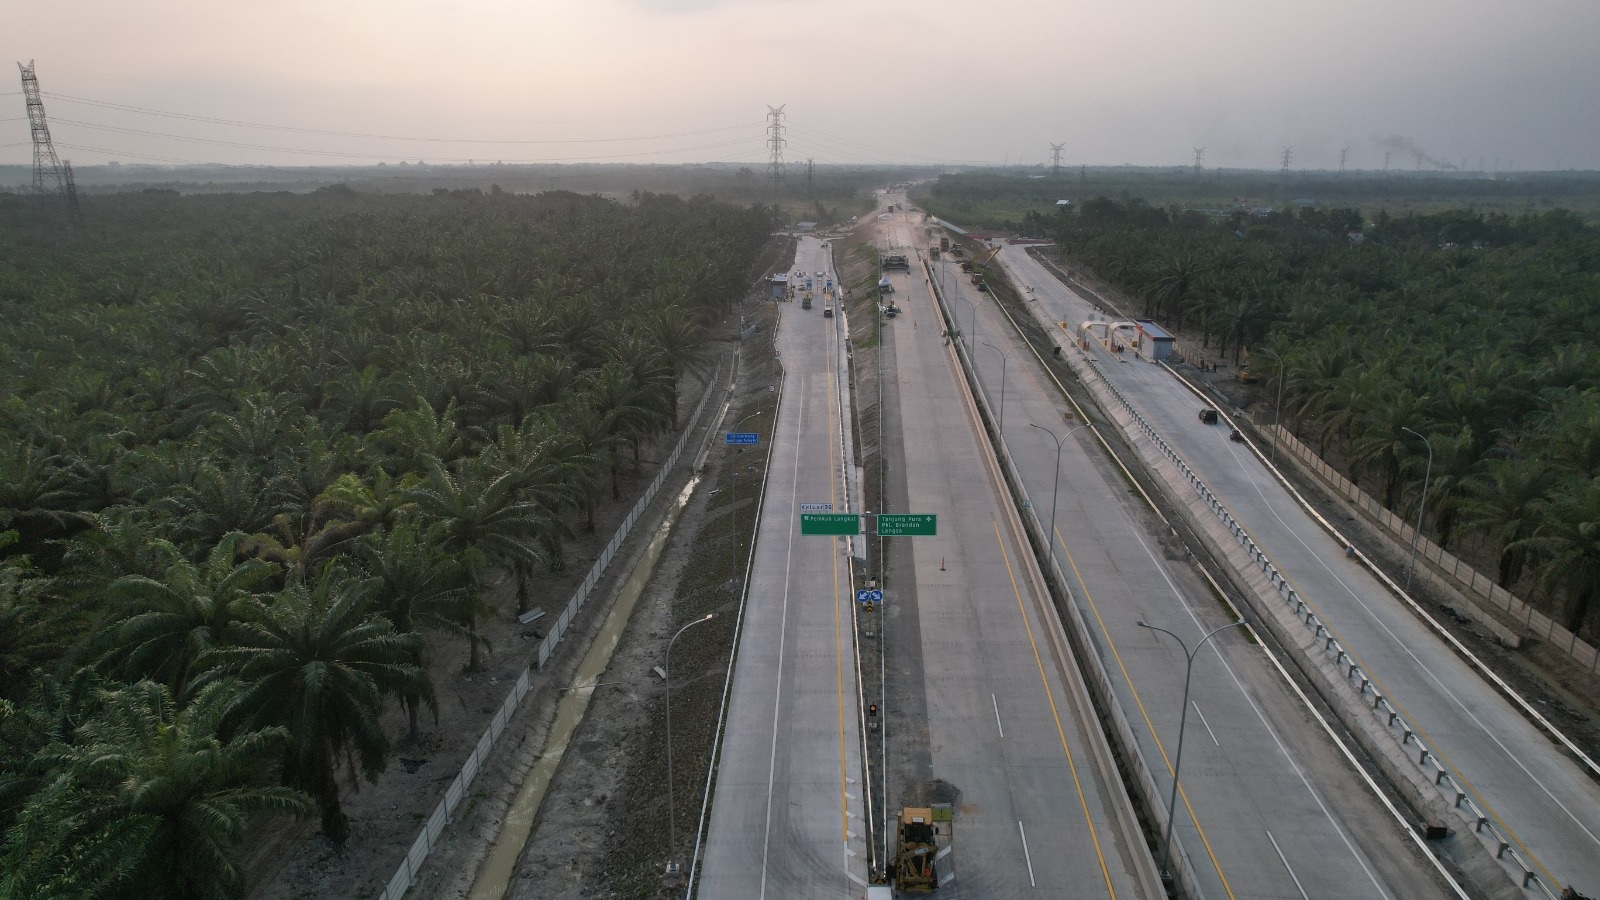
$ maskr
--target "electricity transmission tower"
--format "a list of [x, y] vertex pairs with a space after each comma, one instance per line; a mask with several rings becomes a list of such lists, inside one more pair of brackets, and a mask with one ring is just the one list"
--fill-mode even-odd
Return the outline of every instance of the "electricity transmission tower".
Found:
[[70, 218], [76, 223], [81, 217], [70, 162], [63, 163], [58, 157], [49, 132], [46, 115], [35, 70], [35, 62], [31, 61], [25, 66], [18, 62], [31, 132], [34, 165], [33, 184], [35, 193], [42, 195], [59, 194], [65, 199]]
[[805, 171], [806, 173], [806, 188], [809, 196], [814, 190], [814, 162], [812, 158], [807, 158]]
[[1346, 159], [1350, 148], [1346, 147], [1341, 149], [1340, 154], [1339, 172], [1342, 176], [1346, 170]]
[[783, 120], [785, 104], [775, 108], [769, 105], [767, 132], [767, 142], [770, 148], [769, 177], [775, 192], [783, 180], [784, 169], [783, 146], [785, 141]]
[[1193, 164], [1194, 176], [1198, 179], [1201, 175], [1202, 169], [1203, 155], [1206, 148], [1194, 148], [1194, 159]]
[[1057, 178], [1060, 176], [1061, 158], [1063, 152], [1064, 144], [1051, 144], [1052, 154], [1052, 176]]
[[1289, 167], [1292, 160], [1292, 147], [1285, 147], [1282, 154], [1282, 165], [1281, 174], [1286, 177], [1289, 172]]

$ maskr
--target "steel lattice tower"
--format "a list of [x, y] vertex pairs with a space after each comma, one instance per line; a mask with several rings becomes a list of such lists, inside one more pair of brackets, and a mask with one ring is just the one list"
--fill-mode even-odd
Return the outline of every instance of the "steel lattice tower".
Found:
[[769, 105], [767, 132], [767, 142], [770, 148], [769, 175], [775, 189], [782, 183], [784, 172], [783, 145], [785, 141], [783, 120], [786, 104], [774, 108]]
[[1051, 144], [1052, 154], [1052, 177], [1060, 177], [1061, 158], [1065, 144]]
[[34, 172], [33, 181], [34, 191], [39, 194], [59, 193], [66, 199], [69, 212], [76, 221], [79, 214], [75, 185], [71, 174], [70, 163], [64, 165], [58, 157], [51, 138], [35, 69], [35, 62], [31, 61], [26, 67], [18, 62], [29, 122], [33, 149]]

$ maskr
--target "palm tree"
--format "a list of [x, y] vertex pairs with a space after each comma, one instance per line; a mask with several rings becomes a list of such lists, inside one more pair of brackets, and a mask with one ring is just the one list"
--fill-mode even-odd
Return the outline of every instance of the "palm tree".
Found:
[[277, 571], [273, 564], [257, 558], [239, 559], [240, 546], [250, 538], [238, 531], [225, 536], [198, 567], [188, 561], [172, 543], [161, 541], [156, 543], [171, 561], [160, 581], [140, 575], [127, 575], [110, 585], [107, 595], [122, 609], [122, 618], [104, 633], [102, 664], [131, 680], [152, 679], [164, 685], [177, 701], [188, 702], [198, 659], [213, 648], [227, 644], [239, 626], [241, 617], [251, 614], [255, 590]]
[[238, 733], [225, 742], [218, 735], [218, 723], [234, 686], [226, 682], [214, 683], [187, 706], [180, 706], [162, 684], [145, 681], [105, 694], [97, 714], [77, 728], [70, 743], [54, 743], [38, 755], [50, 773], [44, 787], [31, 796], [6, 835], [0, 862], [0, 895], [11, 897], [102, 897], [227, 898], [243, 896], [244, 873], [238, 852], [249, 814], [260, 812], [306, 814], [312, 804], [293, 788], [256, 784], [264, 759], [289, 742], [288, 730], [279, 726]]
[[1552, 479], [1551, 470], [1542, 461], [1528, 458], [1490, 459], [1484, 465], [1484, 473], [1467, 481], [1461, 506], [1462, 530], [1486, 535], [1499, 544], [1497, 584], [1508, 589], [1521, 577], [1529, 552], [1520, 542], [1531, 536], [1540, 522], [1539, 506]]
[[[482, 613], [482, 601], [473, 593], [470, 574], [457, 557], [444, 552], [440, 525], [426, 531], [414, 523], [402, 523], [389, 530], [372, 534], [357, 543], [354, 555], [371, 588], [373, 609], [389, 620], [400, 633], [416, 632], [424, 627], [470, 636], [472, 622]], [[403, 695], [408, 715], [408, 738], [413, 745], [419, 738], [418, 705], [428, 697], [424, 694], [414, 692]], [[412, 662], [427, 671], [425, 645]]]
[[233, 645], [215, 648], [201, 658], [205, 682], [236, 676], [243, 686], [227, 708], [223, 732], [243, 727], [288, 726], [292, 739], [283, 750], [283, 783], [308, 792], [321, 809], [322, 833], [338, 846], [349, 838], [349, 822], [342, 809], [336, 770], [341, 761], [348, 765], [352, 782], [357, 784], [357, 769], [371, 781], [385, 769], [389, 742], [380, 724], [384, 697], [414, 694], [433, 704], [433, 692], [425, 671], [416, 664], [423, 640], [417, 633], [398, 633], [390, 622], [372, 610], [372, 586], [336, 565], [324, 565], [311, 586], [294, 581], [240, 628]]
[[[405, 493], [425, 522], [438, 523], [446, 550], [461, 555], [471, 574], [473, 594], [483, 599], [487, 566], [494, 562], [510, 567], [514, 562], [535, 563], [541, 559], [534, 542], [549, 525], [550, 513], [538, 505], [518, 500], [519, 474], [511, 471], [484, 471], [488, 467], [479, 464], [463, 475], [455, 475], [436, 460], [430, 467], [428, 478]], [[479, 649], [483, 642], [477, 631], [477, 615], [473, 615], [469, 667], [473, 672], [481, 668]], [[519, 582], [519, 594], [522, 569], [512, 569]]]
[[1600, 480], [1590, 479], [1579, 481], [1569, 480], [1554, 492], [1554, 496], [1538, 501], [1535, 507], [1542, 520], [1532, 535], [1512, 544], [1510, 548], [1530, 551], [1540, 561], [1535, 570], [1541, 588], [1552, 598], [1564, 596], [1565, 602], [1561, 617], [1568, 630], [1578, 634], [1589, 622], [1596, 597], [1600, 592]]

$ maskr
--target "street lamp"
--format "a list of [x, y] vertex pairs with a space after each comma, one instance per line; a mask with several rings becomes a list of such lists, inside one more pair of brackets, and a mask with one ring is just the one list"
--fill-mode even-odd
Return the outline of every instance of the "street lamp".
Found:
[[[737, 511], [737, 478], [739, 474], [737, 464], [732, 471], [731, 503], [730, 507], [732, 518], [732, 538], [730, 542], [730, 585], [736, 585], [738, 580], [737, 570], [738, 546]], [[741, 419], [731, 431], [737, 432], [741, 426], [752, 418], [762, 415], [764, 411], [758, 411]]]
[[1265, 347], [1258, 350], [1271, 356], [1278, 362], [1278, 382], [1277, 397], [1275, 407], [1274, 433], [1271, 454], [1271, 461], [1275, 464], [1275, 453], [1278, 440], [1278, 432], [1281, 427], [1281, 402], [1284, 383], [1284, 363], [1280, 356], [1275, 352]]
[[1065, 436], [1059, 437], [1051, 430], [1030, 422], [1030, 426], [1045, 432], [1055, 440], [1057, 449], [1049, 531], [1046, 536], [1048, 553], [1052, 561], [1054, 556], [1056, 504], [1059, 487], [1059, 469], [1061, 457], [1061, 451], [1064, 446], [1064, 438], [1070, 436], [1080, 430], [1090, 427], [1091, 423], [1084, 423], [1069, 430]]
[[954, 295], [967, 304], [971, 310], [971, 315], [969, 319], [971, 326], [971, 330], [967, 336], [968, 342], [969, 354], [974, 353], [973, 343], [975, 332], [975, 304], [960, 294], [959, 285]]
[[664, 876], [669, 885], [675, 887], [682, 868], [675, 860], [675, 819], [670, 686], [670, 655], [672, 647], [678, 637], [690, 628], [715, 618], [716, 613], [709, 613], [702, 617], [690, 622], [679, 629], [669, 641], [663, 660], [663, 678], [666, 688], [666, 710], [669, 828], [669, 851]]
[[1002, 380], [999, 425], [1001, 440], [1003, 445], [1003, 431], [1006, 379], [1008, 363], [1008, 354], [997, 347], [987, 342], [983, 342], [984, 344], [1002, 355], [1003, 362], [1002, 373]]
[[1416, 567], [1416, 561], [1422, 523], [1431, 472], [1433, 453], [1430, 442], [1427, 437], [1408, 427], [1402, 426], [1402, 430], [1410, 433], [1422, 439], [1428, 451], [1428, 459], [1423, 488], [1420, 500], [1417, 521], [1414, 531], [1412, 546], [1411, 561], [1408, 568], [1405, 586], [1405, 590], [1409, 591], [1412, 577]]
[[1172, 879], [1168, 869], [1175, 814], [1175, 803], [1178, 791], [1187, 712], [1189, 705], [1189, 696], [1194, 658], [1204, 644], [1212, 637], [1225, 629], [1246, 625], [1245, 620], [1241, 619], [1217, 628], [1206, 634], [1191, 651], [1181, 637], [1169, 630], [1138, 621], [1138, 626], [1167, 634], [1177, 640], [1187, 656], [1185, 686], [1179, 730], [1179, 738], [1173, 765], [1173, 783], [1169, 800], [1168, 819], [1164, 841], [1160, 871], [1163, 881]]

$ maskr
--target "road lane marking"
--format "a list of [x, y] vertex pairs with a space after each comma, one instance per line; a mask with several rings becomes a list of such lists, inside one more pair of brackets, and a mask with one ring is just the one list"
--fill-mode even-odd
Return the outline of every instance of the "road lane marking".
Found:
[[[844, 693], [842, 637], [840, 614], [841, 593], [839, 587], [839, 539], [835, 537], [832, 541], [835, 552], [831, 554], [833, 566], [834, 651], [836, 666], [836, 702], [839, 743], [839, 756], [841, 839], [847, 850], [849, 845], [847, 790], [846, 743], [844, 709]], [[827, 437], [830, 457], [838, 447], [842, 473], [842, 444], [835, 443], [836, 426], [833, 414], [835, 404], [841, 402], [834, 376], [837, 361], [830, 341], [828, 358], [827, 381], [829, 394], [827, 407], [829, 425]], [[836, 491], [838, 479], [833, 477], [834, 468], [830, 459], [829, 468], [830, 503], [837, 505]]]
[[1055, 724], [1060, 742], [1068, 763], [1074, 785], [1080, 799], [1080, 803], [1109, 896], [1114, 900], [1116, 894], [1075, 764], [1074, 757], [1066, 739], [1058, 708], [1053, 695], [1031, 625], [999, 527], [997, 519], [993, 519], [992, 524], [1018, 607], [1036, 663], [1038, 671]]
[[991, 698], [994, 705], [994, 709], [997, 726], [999, 733], [1000, 738], [1004, 737], [1003, 725], [1001, 723], [1001, 719], [996, 696], [994, 693], [991, 693]]
[[[1087, 602], [1102, 635], [1134, 700], [1152, 740], [1155, 744], [1170, 775], [1173, 771], [1172, 762], [1144, 706], [1140, 695], [1125, 667], [1119, 651], [1104, 622], [1071, 552], [1067, 548], [1060, 532], [1056, 529], [1055, 538], [1063, 552], [1078, 584], [1083, 598]], [[1230, 900], [1235, 900], [1235, 895], [1205, 832], [1190, 802], [1186, 792], [1180, 783], [1178, 787], [1178, 793], [1224, 889]]]
[[[1212, 643], [1210, 649], [1252, 709], [1290, 767], [1327, 818], [1331, 826], [1382, 897], [1390, 896], [1373, 871], [1307, 778], [1299, 764], [1283, 743], [1277, 731], [1269, 722], [1217, 644]], [[1164, 570], [1159, 569], [1160, 564], [1151, 548], [1135, 530], [1134, 536], [1162, 577], [1197, 629], [1204, 631], [1198, 617], [1183, 598], [1182, 594]]]
[[1205, 728], [1216, 746], [1220, 746], [1220, 742], [1218, 741], [1214, 732], [1211, 728], [1203, 713], [1196, 702], [1190, 701]]
[[1029, 850], [1023, 823], [1020, 819], [1018, 822], [1018, 828], [1030, 880], [1030, 886], [1037, 887], [1034, 873], [1031, 863], [1031, 854]]
[[1278, 844], [1270, 831], [1265, 831], [1266, 834], [1284, 867], [1293, 881], [1303, 900], [1309, 900], [1309, 897], [1292, 869]]
[[[1543, 875], [1548, 884], [1557, 885], [1562, 883], [1526, 845], [1520, 837], [1442, 749], [1420, 722], [1353, 649], [1318, 604], [1314, 603], [1287, 570], [1278, 566], [1274, 556], [1261, 547], [1263, 554], [1338, 643], [1348, 657], [1353, 660], [1390, 705], [1407, 720], [1418, 743], [1446, 767], [1451, 777], [1475, 799], [1487, 817], [1491, 819]], [[1535, 775], [1521, 761], [1448, 687], [1410, 648], [1348, 583], [1285, 521], [1251, 478], [1247, 477], [1256, 491], [1258, 498], [1303, 548], [1312, 555], [1368, 616], [1371, 621], [1437, 686], [1439, 690], [1499, 748], [1501, 752], [1594, 842], [1600, 845], [1600, 839]], [[1218, 502], [1228, 508], [1219, 495]]]
[[[782, 691], [783, 664], [786, 641], [787, 611], [790, 592], [790, 576], [794, 544], [796, 516], [791, 515], [786, 553], [784, 588], [780, 612], [780, 635], [772, 730], [772, 740], [769, 761], [769, 778], [767, 791], [760, 885], [760, 897], [765, 898], [770, 842], [771, 818]], [[796, 429], [794, 474], [791, 486], [791, 507], [798, 495], [798, 484], [800, 453], [799, 433], [803, 426], [806, 375], [801, 374]]]

